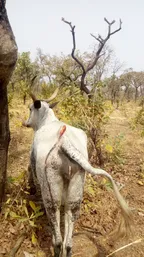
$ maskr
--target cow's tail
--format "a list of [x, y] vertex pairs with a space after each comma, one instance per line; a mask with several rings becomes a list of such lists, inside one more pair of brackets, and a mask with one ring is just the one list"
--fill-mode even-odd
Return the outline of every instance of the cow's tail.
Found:
[[[63, 152], [73, 160], [81, 167], [86, 171], [92, 174], [93, 175], [100, 175], [104, 176], [108, 178], [112, 184], [117, 200], [118, 201], [122, 211], [122, 214], [124, 218], [124, 225], [126, 226], [120, 226], [119, 232], [124, 234], [128, 234], [128, 233], [131, 229], [131, 211], [126, 202], [120, 193], [113, 179], [110, 174], [109, 174], [105, 171], [101, 169], [99, 169], [92, 167], [85, 157], [80, 152], [79, 150], [75, 148], [69, 139], [66, 135], [63, 135], [61, 142], [61, 148]], [[127, 228], [125, 229], [121, 228], [123, 227]]]

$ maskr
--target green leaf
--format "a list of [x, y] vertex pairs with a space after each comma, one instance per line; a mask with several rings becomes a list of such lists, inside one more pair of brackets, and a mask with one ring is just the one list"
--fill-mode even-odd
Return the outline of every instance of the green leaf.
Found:
[[108, 190], [113, 188], [112, 183], [105, 178], [103, 178], [102, 181], [102, 183], [106, 188]]
[[95, 194], [95, 192], [93, 188], [91, 187], [93, 186], [89, 186], [88, 189], [88, 193], [92, 195], [93, 197]]
[[105, 147], [106, 151], [110, 153], [114, 152], [113, 151], [113, 147], [109, 144], [108, 143]]
[[23, 208], [27, 217], [29, 217], [28, 211], [26, 206], [23, 206]]
[[35, 213], [33, 212], [30, 216], [29, 218], [32, 219], [35, 217]]
[[7, 202], [6, 200], [6, 204], [9, 204], [11, 200], [11, 198], [8, 198]]
[[37, 238], [36, 238], [34, 233], [32, 233], [32, 238], [31, 239], [33, 244], [36, 245], [37, 243]]
[[29, 201], [29, 204], [33, 211], [36, 212], [37, 208], [34, 202], [33, 201]]
[[88, 211], [88, 207], [86, 203], [84, 206], [85, 208], [85, 212], [88, 213], [89, 209]]
[[7, 182], [9, 183], [13, 183], [15, 180], [15, 178], [11, 176], [7, 177]]
[[20, 218], [20, 216], [15, 213], [16, 212], [10, 211], [9, 215], [13, 218]]
[[41, 206], [37, 206], [36, 208], [36, 212], [39, 212], [37, 211], [41, 210]]
[[20, 173], [20, 175], [14, 178], [14, 182], [17, 182], [23, 179], [25, 174], [25, 171], [24, 171]]
[[36, 227], [36, 224], [35, 226], [34, 221], [29, 220], [29, 222], [32, 227]]
[[28, 221], [30, 219], [28, 218], [24, 218], [20, 217], [19, 221], [22, 222]]
[[7, 217], [10, 211], [9, 207], [8, 209], [6, 209], [4, 214], [4, 218], [7, 219]]
[[38, 212], [33, 216], [36, 218], [40, 216], [43, 216], [44, 212]]

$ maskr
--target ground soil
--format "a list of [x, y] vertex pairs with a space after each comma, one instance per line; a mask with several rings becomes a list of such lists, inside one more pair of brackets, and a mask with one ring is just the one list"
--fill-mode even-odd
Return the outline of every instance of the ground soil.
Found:
[[[113, 111], [111, 115], [110, 120], [106, 127], [108, 134], [108, 142], [113, 142], [118, 135], [122, 135], [122, 142], [120, 151], [120, 161], [117, 163], [117, 156], [105, 161], [105, 169], [123, 186], [121, 192], [133, 210], [133, 232], [128, 239], [122, 239], [112, 240], [110, 234], [118, 225], [121, 218], [119, 207], [116, 201], [112, 190], [103, 185], [101, 178], [97, 178], [96, 192], [93, 196], [88, 194], [86, 188], [82, 205], [80, 218], [76, 223], [74, 234], [73, 257], [105, 257], [117, 249], [118, 249], [141, 238], [141, 241], [126, 248], [112, 255], [118, 257], [144, 257], [144, 166], [144, 138], [141, 137], [139, 129], [131, 130], [131, 119], [135, 114], [136, 110], [134, 106], [128, 105], [124, 107]], [[25, 239], [16, 255], [20, 257], [52, 256], [53, 252], [50, 232], [48, 223], [45, 215], [37, 220], [41, 228], [33, 228], [38, 241], [34, 244], [31, 239], [31, 228], [23, 222], [19, 223], [17, 218], [7, 216], [7, 218], [3, 217], [5, 216], [8, 208], [16, 213], [20, 211], [20, 201], [29, 196], [25, 193], [27, 169], [29, 158], [29, 153], [33, 135], [33, 132], [21, 126], [21, 118], [25, 119], [28, 114], [27, 107], [22, 105], [17, 100], [14, 106], [13, 102], [10, 107], [10, 116], [11, 140], [9, 152], [8, 175], [8, 180], [6, 192], [6, 200], [8, 200], [4, 207], [0, 217], [0, 257], [9, 256], [8, 254], [14, 247], [24, 229], [27, 231]], [[88, 198], [93, 205], [86, 210], [85, 202]], [[90, 179], [88, 175], [86, 185]], [[14, 181], [13, 178], [20, 178]]]

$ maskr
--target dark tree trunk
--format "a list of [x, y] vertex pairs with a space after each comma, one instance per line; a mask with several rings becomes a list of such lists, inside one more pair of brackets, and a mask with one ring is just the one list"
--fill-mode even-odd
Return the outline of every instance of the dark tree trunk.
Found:
[[26, 100], [26, 92], [23, 96], [23, 103], [25, 106]]
[[7, 160], [8, 148], [10, 139], [9, 124], [8, 109], [7, 90], [7, 86], [15, 66], [17, 58], [17, 48], [12, 30], [10, 26], [5, 7], [5, 0], [0, 0], [0, 208], [2, 203], [4, 195], [5, 186], [5, 182], [7, 166]]
[[138, 95], [138, 87], [136, 87], [135, 90], [135, 103], [137, 101]]
[[8, 149], [10, 138], [9, 124], [8, 111], [7, 91], [7, 87], [2, 85], [0, 87], [0, 208], [3, 198], [4, 194], [5, 182], [6, 177], [7, 161], [7, 157]]
[[12, 90], [14, 93], [15, 89], [15, 83], [13, 82], [11, 82]]
[[98, 163], [99, 166], [102, 167], [104, 166], [104, 158], [102, 152], [101, 146], [101, 142], [100, 137], [101, 139], [100, 133], [100, 129], [98, 128], [92, 127], [90, 133], [91, 138], [93, 142], [97, 155]]

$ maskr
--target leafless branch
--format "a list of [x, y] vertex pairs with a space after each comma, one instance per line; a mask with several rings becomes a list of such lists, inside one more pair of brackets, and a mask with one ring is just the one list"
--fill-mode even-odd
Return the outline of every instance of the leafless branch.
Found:
[[36, 75], [31, 79], [30, 88], [34, 87], [33, 86], [34, 82], [37, 77], [37, 75]]
[[107, 257], [109, 257], [122, 250], [126, 248], [135, 244], [141, 243], [144, 239], [144, 238], [139, 238], [141, 239], [138, 239], [130, 243], [119, 248], [106, 256]]
[[75, 37], [75, 26], [72, 26], [72, 23], [67, 21], [63, 18], [62, 17], [62, 21], [69, 25], [71, 29], [72, 36], [73, 40], [73, 46], [72, 53], [71, 54], [73, 58], [80, 66], [82, 69], [84, 73], [85, 71], [85, 69], [83, 65], [78, 59], [79, 58], [75, 57], [76, 42]]
[[97, 37], [91, 33], [90, 35], [96, 39], [98, 41], [99, 41], [100, 44], [104, 43], [103, 42], [103, 40], [101, 36], [99, 35], [97, 36], [99, 37]]
[[105, 54], [103, 53], [101, 53], [106, 43], [111, 36], [121, 30], [122, 26], [122, 22], [120, 18], [119, 27], [119, 28], [113, 31], [111, 31], [112, 26], [115, 22], [115, 20], [114, 20], [111, 22], [109, 22], [105, 17], [104, 20], [108, 25], [108, 29], [107, 36], [103, 39], [101, 35], [98, 35], [98, 37], [93, 34], [90, 35], [95, 38], [99, 43], [98, 48], [96, 52], [94, 60], [89, 64], [88, 64], [87, 68], [85, 68], [81, 61], [79, 61], [77, 57], [75, 57], [76, 42], [75, 37], [75, 26], [72, 26], [72, 23], [67, 21], [63, 18], [62, 17], [62, 21], [69, 25], [70, 26], [73, 40], [73, 47], [72, 52], [71, 54], [73, 59], [79, 64], [82, 69], [83, 72], [81, 78], [81, 90], [82, 90], [88, 94], [91, 92], [87, 89], [85, 82], [85, 78], [87, 74], [90, 70], [94, 68], [94, 67], [97, 63], [98, 59], [103, 55]]
[[115, 23], [115, 20], [114, 20], [111, 22], [108, 21], [107, 18], [104, 18], [104, 20], [109, 24], [107, 25], [111, 25]]
[[110, 36], [114, 34], [120, 30], [121, 30], [122, 26], [122, 22], [120, 18], [119, 24], [119, 28], [116, 30], [112, 32], [111, 33], [111, 28], [112, 26], [115, 22], [115, 20], [111, 21], [113, 22], [110, 22], [105, 18], [104, 17], [104, 22], [105, 20], [108, 25], [108, 33], [106, 39], [105, 37], [105, 41], [107, 38], [107, 41], [110, 37]]
[[75, 35], [75, 26], [72, 26], [72, 23], [67, 21], [63, 18], [62, 19], [63, 23], [64, 22], [70, 26], [73, 40], [73, 47], [71, 55], [74, 60], [78, 63], [81, 68], [83, 73], [82, 72], [81, 81], [81, 90], [85, 92], [87, 94], [91, 93], [90, 92], [87, 88], [84, 82], [85, 82], [86, 71], [84, 66], [80, 60], [78, 60], [78, 59], [75, 55], [76, 44]]
[[112, 35], [121, 30], [122, 26], [122, 22], [120, 18], [120, 21], [119, 28], [116, 30], [112, 32], [111, 33], [111, 28], [112, 26], [115, 22], [115, 20], [111, 21], [113, 22], [109, 22], [105, 17], [104, 20], [108, 25], [108, 32], [106, 37], [105, 38], [104, 40], [101, 36], [102, 35], [98, 35], [98, 37], [94, 36], [96, 35], [91, 34], [91, 36], [95, 38], [98, 42], [99, 40], [100, 45], [99, 43], [98, 49], [96, 53], [94, 61], [90, 64], [86, 70], [86, 73], [92, 69], [93, 69], [93, 68], [96, 64], [98, 60], [103, 54], [100, 55], [101, 52], [106, 43], [110, 37]]

